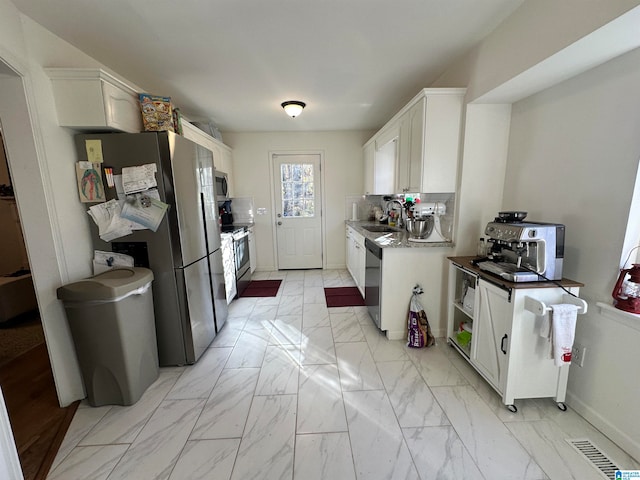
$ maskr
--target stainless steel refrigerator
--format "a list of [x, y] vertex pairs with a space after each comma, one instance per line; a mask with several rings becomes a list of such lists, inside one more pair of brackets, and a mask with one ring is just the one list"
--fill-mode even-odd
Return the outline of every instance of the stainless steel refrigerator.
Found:
[[[123, 167], [157, 164], [156, 179], [160, 200], [170, 205], [156, 232], [147, 229], [135, 231], [131, 234], [107, 243], [100, 239], [96, 225], [91, 225], [94, 249], [128, 254], [135, 258], [135, 265], [150, 268], [155, 275], [152, 285], [159, 359], [161, 366], [192, 364], [203, 354], [227, 319], [227, 307], [215, 186], [215, 176], [212, 152], [172, 132], [146, 132], [137, 134], [111, 133], [77, 135], [75, 139], [79, 161], [87, 161], [86, 140], [100, 140], [104, 167], [112, 167], [114, 176], [120, 174]], [[115, 188], [105, 188], [107, 199], [115, 196]]]

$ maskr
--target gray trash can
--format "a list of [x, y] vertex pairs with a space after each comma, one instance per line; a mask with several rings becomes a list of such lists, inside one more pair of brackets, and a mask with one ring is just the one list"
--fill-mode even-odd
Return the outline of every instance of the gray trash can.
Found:
[[89, 402], [93, 406], [112, 404], [121, 405], [130, 405], [138, 401], [146, 389], [158, 378], [159, 370], [151, 283], [154, 277], [151, 270], [143, 268], [119, 268], [58, 288], [57, 295], [63, 302], [69, 323]]

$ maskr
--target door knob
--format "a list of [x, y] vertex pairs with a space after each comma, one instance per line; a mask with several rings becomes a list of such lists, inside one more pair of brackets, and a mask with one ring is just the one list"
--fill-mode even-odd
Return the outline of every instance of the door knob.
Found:
[[278, 218], [281, 218], [282, 216], [279, 212], [277, 215]]
[[278, 220], [277, 225], [282, 225], [282, 223], [283, 222], [279, 221]]

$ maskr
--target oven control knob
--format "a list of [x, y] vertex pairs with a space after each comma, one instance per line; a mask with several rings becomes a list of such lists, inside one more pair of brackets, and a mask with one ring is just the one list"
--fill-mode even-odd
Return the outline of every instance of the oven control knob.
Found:
[[537, 233], [535, 229], [533, 229], [529, 231], [528, 236], [531, 238], [533, 238], [537, 236]]

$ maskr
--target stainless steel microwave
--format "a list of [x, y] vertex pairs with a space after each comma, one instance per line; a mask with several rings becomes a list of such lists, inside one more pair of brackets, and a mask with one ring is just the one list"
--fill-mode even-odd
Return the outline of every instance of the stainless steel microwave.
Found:
[[215, 171], [215, 184], [216, 200], [219, 202], [229, 200], [228, 178], [227, 174], [220, 171]]

